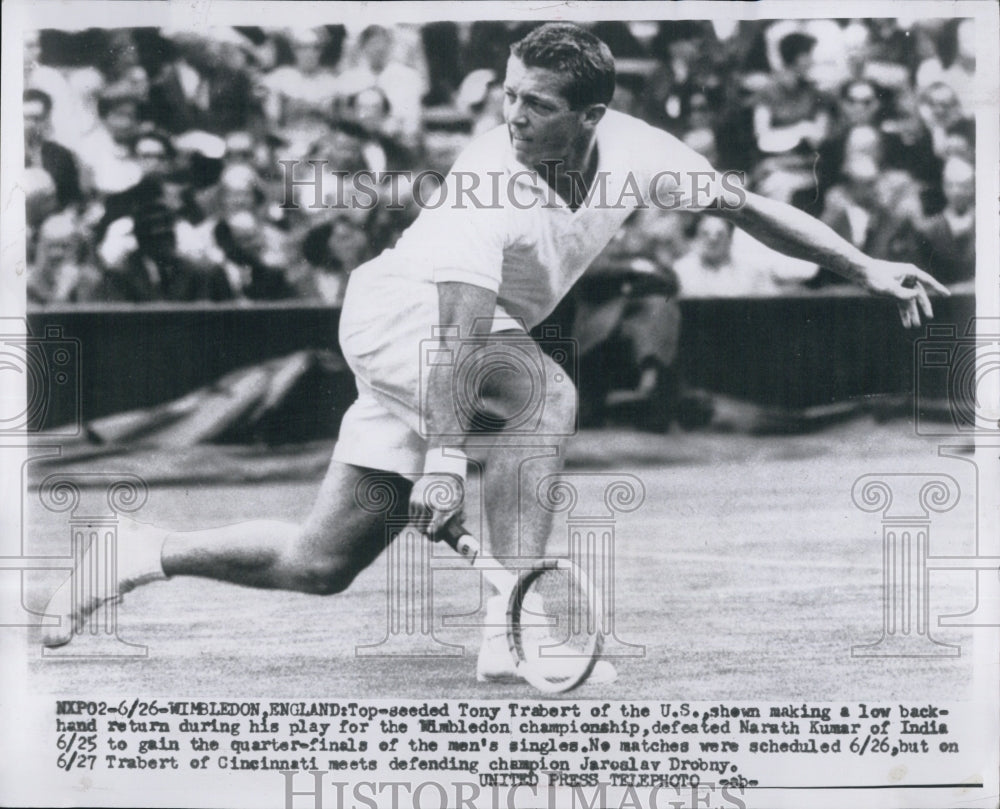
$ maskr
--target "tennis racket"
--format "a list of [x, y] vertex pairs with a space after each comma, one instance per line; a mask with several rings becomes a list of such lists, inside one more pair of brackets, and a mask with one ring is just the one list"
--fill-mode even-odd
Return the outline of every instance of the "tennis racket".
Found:
[[568, 559], [544, 559], [516, 575], [507, 570], [494, 558], [482, 550], [480, 543], [462, 526], [449, 526], [444, 529], [442, 539], [484, 576], [499, 592], [507, 597], [507, 638], [517, 673], [538, 690], [547, 693], [569, 692], [587, 680], [600, 656], [604, 639], [598, 625], [601, 608], [596, 591], [586, 574]]

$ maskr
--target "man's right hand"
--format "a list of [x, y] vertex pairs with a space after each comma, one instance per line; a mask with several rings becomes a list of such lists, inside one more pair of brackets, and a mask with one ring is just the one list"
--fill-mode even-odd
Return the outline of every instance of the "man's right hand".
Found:
[[432, 541], [440, 539], [439, 533], [444, 526], [457, 517], [461, 521], [464, 508], [465, 485], [462, 476], [456, 474], [441, 472], [431, 472], [425, 474], [416, 481], [411, 492], [409, 507], [409, 518], [412, 525]]

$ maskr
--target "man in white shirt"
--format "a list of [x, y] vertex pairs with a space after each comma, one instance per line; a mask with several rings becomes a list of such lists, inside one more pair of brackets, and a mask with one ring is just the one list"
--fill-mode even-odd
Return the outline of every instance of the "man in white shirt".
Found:
[[[340, 346], [357, 379], [359, 397], [345, 416], [331, 465], [311, 513], [301, 525], [267, 520], [183, 534], [133, 525], [119, 531], [119, 591], [125, 592], [144, 582], [180, 575], [200, 576], [251, 586], [324, 594], [340, 592], [384, 549], [387, 520], [405, 518], [433, 539], [462, 514], [466, 439], [485, 425], [500, 425], [483, 467], [483, 499], [491, 544], [497, 556], [542, 557], [553, 517], [538, 500], [538, 482], [561, 471], [563, 447], [575, 424], [576, 391], [557, 365], [532, 344], [525, 331], [543, 320], [634, 209], [648, 203], [700, 209], [722, 200], [717, 210], [772, 247], [831, 267], [874, 293], [897, 299], [905, 326], [932, 314], [924, 285], [944, 291], [929, 275], [912, 266], [872, 261], [816, 220], [788, 206], [747, 193], [718, 178], [707, 161], [673, 137], [638, 120], [606, 109], [615, 85], [614, 63], [607, 45], [575, 25], [549, 23], [513, 45], [504, 86], [506, 125], [477, 138], [459, 157], [444, 187], [443, 205], [435, 194], [395, 247], [352, 273], [341, 318]], [[72, 607], [68, 581], [47, 611], [65, 618], [45, 639], [50, 646], [65, 643], [98, 602]], [[481, 680], [499, 680], [515, 675], [502, 633], [485, 637], [476, 673]], [[372, 508], [374, 493], [365, 488], [377, 474], [383, 511]], [[604, 660], [590, 679], [613, 680], [614, 669]], [[436, 502], [432, 494], [443, 488], [452, 495]], [[497, 609], [495, 597], [487, 607], [487, 624]], [[524, 443], [538, 447], [526, 461]]]

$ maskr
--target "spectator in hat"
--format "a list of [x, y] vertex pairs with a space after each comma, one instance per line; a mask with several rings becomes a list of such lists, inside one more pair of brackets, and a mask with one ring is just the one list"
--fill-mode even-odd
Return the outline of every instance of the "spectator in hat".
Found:
[[948, 142], [948, 131], [966, 119], [959, 98], [953, 87], [947, 83], [939, 81], [931, 84], [921, 92], [918, 106], [920, 118], [932, 142], [934, 154], [940, 159], [945, 159]]
[[135, 209], [155, 204], [165, 206], [179, 220], [189, 226], [203, 219], [203, 213], [191, 186], [178, 166], [178, 153], [170, 136], [162, 131], [147, 129], [139, 133], [132, 142], [131, 157], [139, 168], [140, 176], [138, 181], [125, 190], [107, 196], [104, 203], [104, 212], [95, 229], [95, 236], [100, 239], [105, 229], [113, 222], [132, 213]]
[[23, 51], [24, 89], [42, 91], [49, 99], [49, 114], [50, 138], [71, 149], [81, 131], [78, 120], [79, 114], [79, 96], [65, 76], [60, 71], [49, 65], [42, 63], [42, 55], [40, 33], [36, 30], [26, 30], [23, 34]]
[[936, 45], [936, 54], [922, 62], [916, 72], [914, 82], [918, 90], [924, 90], [938, 83], [945, 84], [953, 89], [963, 116], [971, 117], [975, 112], [976, 106], [975, 83], [976, 58], [975, 49], [976, 23], [972, 18], [961, 19], [955, 18], [944, 24], [938, 33]]
[[52, 99], [42, 90], [28, 89], [23, 95], [25, 167], [41, 167], [51, 176], [55, 187], [57, 201], [60, 209], [82, 201], [78, 170], [75, 158], [69, 150], [50, 139]]

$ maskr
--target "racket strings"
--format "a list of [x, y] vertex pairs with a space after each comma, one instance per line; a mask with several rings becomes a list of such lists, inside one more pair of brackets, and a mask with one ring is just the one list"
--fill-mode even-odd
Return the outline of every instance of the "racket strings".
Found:
[[571, 568], [554, 566], [535, 572], [522, 583], [523, 593], [518, 621], [517, 652], [526, 666], [539, 676], [552, 683], [573, 682], [584, 676], [592, 664], [595, 642], [595, 609], [590, 592], [582, 576]]

